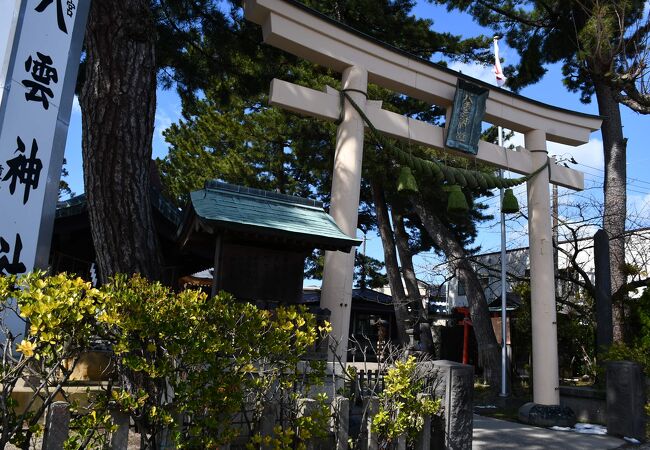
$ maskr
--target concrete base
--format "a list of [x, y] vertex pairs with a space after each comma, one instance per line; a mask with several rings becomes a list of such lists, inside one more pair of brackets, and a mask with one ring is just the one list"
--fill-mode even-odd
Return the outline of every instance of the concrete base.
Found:
[[519, 410], [518, 417], [521, 422], [535, 426], [544, 427], [560, 426], [561, 427], [573, 427], [577, 421], [575, 413], [569, 408], [565, 406], [555, 405], [543, 405], [530, 402], [523, 405]]

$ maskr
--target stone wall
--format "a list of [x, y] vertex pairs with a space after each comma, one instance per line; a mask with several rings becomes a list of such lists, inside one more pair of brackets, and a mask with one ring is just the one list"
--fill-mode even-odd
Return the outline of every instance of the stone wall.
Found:
[[570, 407], [574, 412], [578, 421], [606, 425], [606, 391], [590, 387], [572, 387], [562, 386], [560, 389], [560, 405]]

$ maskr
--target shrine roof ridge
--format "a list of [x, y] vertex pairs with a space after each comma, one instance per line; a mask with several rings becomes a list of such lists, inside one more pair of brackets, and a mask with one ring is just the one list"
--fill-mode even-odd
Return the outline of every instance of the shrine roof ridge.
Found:
[[[150, 197], [153, 207], [164, 217], [174, 225], [179, 226], [182, 220], [183, 212], [173, 205], [170, 200], [165, 197], [159, 190], [150, 187]], [[82, 193], [65, 200], [58, 201], [56, 205], [56, 211], [55, 216], [57, 219], [67, 217], [74, 216], [85, 211], [88, 207], [86, 194]]]
[[206, 189], [225, 191], [231, 192], [274, 200], [291, 203], [297, 205], [312, 207], [321, 209], [324, 207], [323, 203], [315, 200], [282, 193], [237, 185], [227, 183], [216, 180], [207, 180], [204, 187]]
[[190, 192], [190, 207], [188, 211], [189, 217], [196, 218], [184, 221], [184, 227], [179, 230], [179, 236], [193, 229], [191, 224], [198, 220], [212, 229], [237, 233], [243, 233], [276, 238], [290, 239], [295, 242], [329, 250], [349, 251], [351, 247], [360, 245], [362, 241], [346, 235], [339, 227], [331, 216], [325, 212], [320, 202], [299, 197], [224, 183], [217, 180], [206, 181], [204, 189]]

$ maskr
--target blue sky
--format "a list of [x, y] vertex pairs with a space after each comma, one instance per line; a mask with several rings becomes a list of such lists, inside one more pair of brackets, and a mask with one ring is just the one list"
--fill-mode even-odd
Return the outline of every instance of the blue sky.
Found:
[[[647, 138], [644, 132], [650, 123], [650, 117], [639, 115], [622, 106], [624, 132], [628, 140], [628, 204], [632, 215], [647, 222], [650, 215], [650, 175], [647, 169], [650, 165], [650, 154], [646, 148]], [[564, 158], [573, 157], [581, 164], [572, 167], [585, 172], [586, 188], [579, 198], [564, 190], [560, 189], [560, 203], [566, 203], [593, 196], [596, 201], [602, 198], [603, 164], [601, 136], [599, 132], [592, 135], [590, 143], [578, 148], [571, 148], [550, 143], [549, 148], [550, 152]], [[585, 105], [580, 102], [578, 94], [568, 92], [562, 85], [559, 65], [549, 67], [548, 73], [541, 82], [523, 90], [521, 94], [549, 104], [586, 113], [597, 114], [597, 107], [595, 103]], [[448, 32], [470, 37], [483, 33], [491, 36], [490, 30], [483, 29], [473, 22], [468, 15], [447, 12], [445, 8], [420, 1], [413, 12], [418, 16], [433, 19], [435, 31]], [[83, 192], [81, 149], [81, 116], [78, 104], [75, 99], [66, 147], [67, 168], [70, 174], [68, 181], [73, 191], [78, 194]], [[180, 118], [180, 100], [174, 91], [159, 91], [153, 142], [154, 157], [163, 157], [167, 152], [167, 146], [162, 135], [163, 130]], [[498, 222], [482, 223], [477, 241], [484, 251], [498, 251], [500, 239]], [[527, 245], [525, 220], [508, 220], [508, 249]], [[491, 67], [451, 63], [449, 67], [491, 83], [495, 82]], [[433, 267], [441, 262], [435, 255], [423, 255], [415, 261], [421, 278], [428, 280], [436, 276]], [[367, 253], [383, 260], [379, 237], [368, 235]], [[516, 52], [501, 42], [500, 53], [506, 64], [517, 60]], [[486, 200], [492, 211], [498, 218], [498, 200], [494, 198]], [[524, 205], [525, 187], [520, 187], [514, 192], [520, 197], [520, 205]]]
[[[645, 149], [645, 129], [650, 123], [650, 117], [633, 112], [625, 107], [621, 107], [625, 135], [628, 139], [627, 166], [628, 188], [628, 215], [633, 221], [642, 225], [649, 225], [650, 211], [650, 176], [646, 168], [650, 163], [650, 156]], [[579, 164], [571, 166], [585, 174], [585, 190], [577, 195], [565, 189], [559, 189], [560, 217], [576, 210], [568, 209], [571, 203], [602, 202], [603, 166], [602, 138], [599, 131], [592, 135], [589, 143], [577, 148], [573, 148], [549, 142], [549, 152], [561, 159], [574, 158]], [[548, 66], [548, 72], [540, 82], [524, 89], [521, 94], [545, 103], [585, 113], [598, 114], [597, 103], [581, 104], [578, 94], [569, 92], [562, 84], [560, 64]], [[434, 19], [434, 30], [444, 32], [459, 33], [466, 37], [482, 34], [491, 35], [491, 31], [480, 27], [468, 15], [457, 13], [448, 13], [445, 7], [419, 2], [415, 9], [415, 15]], [[499, 201], [496, 197], [485, 201], [490, 207], [490, 212], [498, 219], [481, 225], [477, 243], [484, 252], [500, 250]], [[527, 246], [527, 223], [521, 217], [517, 220], [510, 218], [507, 222], [507, 248]], [[492, 67], [451, 63], [449, 67], [490, 83], [495, 83]], [[422, 255], [420, 266], [425, 279], [433, 275], [432, 266], [440, 262], [434, 255]], [[500, 53], [506, 64], [517, 61], [518, 53], [506, 46], [505, 42], [500, 42]], [[520, 205], [525, 213], [525, 185], [515, 189]], [[524, 144], [520, 135], [514, 139], [516, 144]], [[594, 228], [589, 228], [587, 232], [594, 232]]]

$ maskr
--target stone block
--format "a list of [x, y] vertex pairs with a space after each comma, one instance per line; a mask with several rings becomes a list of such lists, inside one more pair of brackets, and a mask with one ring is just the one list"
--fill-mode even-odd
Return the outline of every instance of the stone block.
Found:
[[348, 448], [349, 427], [350, 405], [349, 399], [342, 396], [336, 396], [333, 404], [334, 410], [334, 421], [333, 428], [335, 435], [335, 440], [336, 450], [347, 450]]
[[596, 335], [596, 347], [598, 354], [611, 345], [613, 340], [612, 315], [612, 301], [609, 251], [609, 237], [605, 231], [601, 229], [596, 232], [594, 238], [595, 289]]
[[605, 391], [591, 387], [578, 387], [560, 386], [560, 405], [569, 407], [573, 410], [579, 422], [595, 423], [605, 425], [606, 423], [606, 398]]
[[365, 422], [362, 426], [362, 432], [360, 442], [360, 446], [361, 450], [377, 450], [379, 447], [379, 441], [377, 433], [372, 432], [371, 426], [373, 418], [379, 411], [379, 399], [376, 397], [367, 397], [363, 399], [363, 409], [365, 412]]
[[68, 369], [72, 368], [72, 372], [70, 376], [70, 381], [106, 381], [115, 377], [115, 369], [111, 357], [112, 352], [104, 351], [89, 351], [82, 354], [76, 360], [66, 360], [63, 365]]
[[645, 392], [645, 381], [640, 364], [628, 361], [612, 361], [607, 363], [606, 368], [607, 425], [608, 433], [614, 435], [634, 438], [641, 441], [645, 440], [645, 417], [644, 406], [646, 397]]
[[277, 401], [271, 400], [264, 405], [259, 425], [259, 432], [262, 437], [273, 436], [274, 432], [273, 430], [276, 425], [279, 421], [279, 406]]
[[53, 402], [48, 409], [48, 412], [46, 417], [45, 432], [43, 439], [42, 450], [63, 450], [64, 443], [68, 437], [70, 417], [69, 404], [66, 402]]
[[566, 406], [556, 405], [544, 405], [530, 402], [523, 405], [518, 412], [518, 417], [520, 421], [534, 426], [543, 427], [551, 427], [555, 426], [566, 427], [573, 427], [577, 421], [576, 416], [572, 409]]
[[[431, 445], [431, 433], [432, 421], [431, 416], [425, 416], [424, 423], [422, 428], [418, 434], [415, 445], [415, 450], [428, 450], [433, 447]], [[418, 394], [418, 400], [430, 399], [430, 395], [426, 394]]]
[[418, 364], [418, 371], [420, 376], [424, 376], [427, 380], [427, 384], [433, 387], [435, 394], [443, 399], [442, 401], [444, 417], [444, 440], [446, 449], [459, 450], [468, 450], [472, 449], [473, 423], [473, 400], [474, 370], [473, 366], [457, 363], [452, 361], [441, 360], [437, 361], [425, 362]]
[[[310, 416], [315, 410], [317, 406], [316, 400], [309, 398], [303, 398], [298, 400], [298, 417]], [[310, 439], [306, 444], [306, 450], [314, 450], [315, 444], [314, 439]]]
[[112, 432], [110, 440], [111, 444], [111, 450], [127, 450], [128, 446], [129, 431], [130, 419], [128, 414], [117, 410], [111, 412], [114, 425], [118, 428]]

